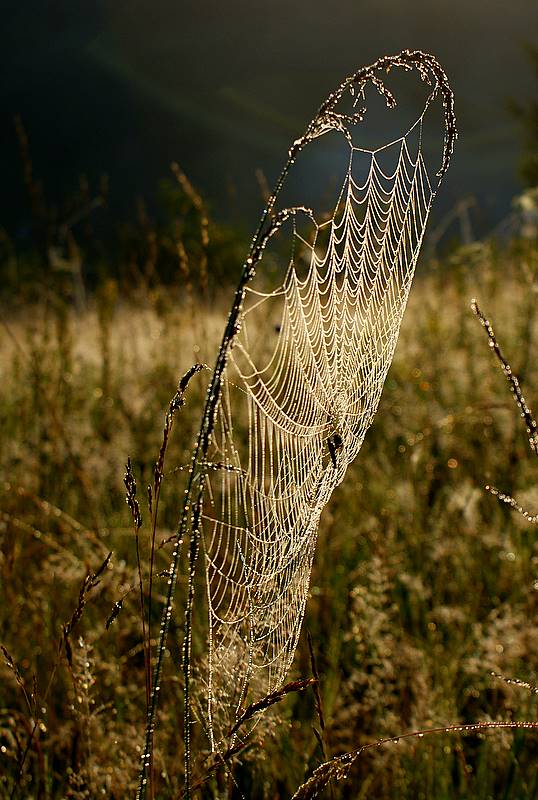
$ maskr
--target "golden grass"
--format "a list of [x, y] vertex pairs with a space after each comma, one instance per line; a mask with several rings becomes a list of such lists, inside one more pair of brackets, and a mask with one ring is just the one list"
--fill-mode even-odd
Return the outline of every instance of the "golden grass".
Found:
[[[311, 690], [275, 704], [249, 745], [232, 760], [235, 788], [226, 771], [218, 769], [203, 786], [204, 797], [288, 798], [324, 757], [353, 750], [379, 737], [393, 737], [414, 729], [485, 720], [536, 719], [536, 695], [491, 677], [491, 671], [535, 683], [538, 660], [538, 555], [533, 527], [483, 490], [489, 482], [531, 507], [536, 497], [536, 468], [514, 403], [469, 304], [475, 296], [492, 321], [532, 408], [538, 385], [536, 291], [537, 251], [518, 242], [502, 255], [485, 243], [463, 250], [416, 280], [377, 418], [357, 461], [323, 517], [307, 615], [320, 680], [318, 697]], [[59, 301], [7, 314], [0, 340], [1, 396], [0, 639], [8, 653], [0, 668], [0, 796], [47, 798], [129, 797], [136, 785], [145, 714], [144, 664], [134, 539], [122, 482], [127, 456], [132, 458], [142, 516], [148, 518], [145, 494], [159, 450], [164, 415], [180, 377], [196, 360], [212, 364], [225, 319], [227, 297], [220, 308], [175, 301], [164, 288], [138, 302], [123, 303], [112, 284], [101, 288], [89, 309], [79, 316]], [[532, 798], [537, 793], [536, 734], [509, 730], [414, 738], [363, 753], [345, 782], [332, 783], [334, 797], [419, 798]], [[156, 538], [153, 630], [157, 630], [171, 543], [179, 512], [184, 473], [199, 420], [208, 372], [194, 377], [186, 407], [176, 419], [166, 461]], [[166, 663], [154, 757], [159, 799], [181, 796], [182, 758], [180, 650], [182, 578]], [[312, 668], [305, 635], [289, 681], [310, 677]], [[196, 730], [197, 775], [203, 775], [204, 736]], [[147, 571], [148, 533], [141, 529], [142, 569]], [[312, 733], [322, 703], [324, 726], [322, 741]], [[114, 555], [93, 584], [86, 577], [96, 573], [110, 550]], [[107, 630], [105, 623], [119, 598], [123, 607]], [[205, 648], [201, 633], [193, 644], [198, 655]], [[65, 625], [69, 625], [70, 656], [66, 658]], [[84, 607], [77, 613], [85, 580]]]

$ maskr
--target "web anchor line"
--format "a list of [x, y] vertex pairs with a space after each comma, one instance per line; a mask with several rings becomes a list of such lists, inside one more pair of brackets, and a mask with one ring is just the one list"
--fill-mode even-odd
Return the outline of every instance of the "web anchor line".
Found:
[[[192, 635], [195, 580], [202, 563], [208, 616], [208, 653], [199, 690], [206, 698], [206, 727], [213, 752], [226, 753], [245, 738], [261, 716], [238, 728], [246, 706], [282, 688], [294, 656], [304, 615], [321, 512], [359, 450], [376, 411], [396, 343], [433, 197], [449, 164], [456, 136], [453, 97], [446, 75], [432, 55], [407, 50], [395, 56], [386, 56], [348, 77], [324, 102], [303, 136], [292, 144], [286, 163], [261, 218], [241, 274], [208, 391], [202, 421], [190, 466], [186, 498], [178, 527], [158, 645], [153, 686], [159, 687], [183, 540], [188, 542], [188, 588], [183, 655], [185, 766], [185, 796], [190, 799], [192, 783]], [[363, 120], [365, 108], [350, 115], [339, 112], [339, 103], [348, 91], [357, 103], [371, 82], [392, 108], [396, 102], [379, 75], [392, 69], [416, 70], [432, 88], [418, 122], [397, 140], [372, 152], [353, 145], [350, 129]], [[279, 193], [296, 158], [312, 140], [336, 128], [350, 147], [349, 167], [331, 219], [317, 222], [310, 209], [299, 207], [274, 213]], [[445, 108], [444, 156], [435, 182], [429, 178], [422, 151], [422, 120], [430, 104], [439, 96]], [[254, 279], [268, 242], [290, 222], [290, 256], [276, 290], [266, 291]], [[151, 697], [137, 799], [145, 796], [159, 689]], [[396, 148], [396, 166], [392, 171], [381, 168], [379, 151]], [[355, 161], [369, 158], [366, 177], [361, 183], [354, 174]], [[311, 241], [298, 232], [304, 219], [315, 229]]]

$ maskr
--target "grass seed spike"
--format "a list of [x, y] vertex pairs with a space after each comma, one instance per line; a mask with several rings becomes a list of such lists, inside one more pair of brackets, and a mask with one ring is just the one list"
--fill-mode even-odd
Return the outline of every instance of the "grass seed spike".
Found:
[[[321, 511], [358, 452], [375, 413], [392, 359], [433, 197], [449, 165], [456, 136], [453, 96], [445, 73], [433, 55], [406, 50], [395, 56], [385, 56], [350, 76], [325, 101], [303, 135], [292, 144], [287, 161], [263, 213], [240, 278], [212, 376], [190, 470], [185, 502], [177, 532], [152, 684], [138, 797], [145, 797], [163, 660], [183, 540], [188, 542], [188, 590], [183, 651], [185, 735], [185, 797], [191, 797], [192, 635], [195, 578], [202, 562], [208, 611], [208, 654], [202, 690], [205, 695], [205, 724], [214, 753], [229, 751], [249, 733], [238, 725], [247, 706], [281, 689], [292, 662], [303, 619]], [[276, 210], [278, 197], [295, 160], [309, 143], [333, 129], [340, 132], [350, 160], [332, 217], [320, 221], [304, 206]], [[354, 110], [371, 82], [391, 108], [397, 103], [381, 77], [394, 68], [417, 71], [430, 90], [423, 109], [412, 126], [399, 137], [374, 150], [355, 145], [353, 131], [365, 116], [365, 107], [347, 114], [340, 106], [351, 97]], [[444, 105], [444, 141], [441, 165], [435, 177], [429, 175], [423, 155], [422, 126], [429, 107], [439, 97]], [[279, 231], [290, 249], [276, 286], [268, 287], [261, 266], [268, 243]], [[394, 159], [394, 169], [384, 167], [386, 155]]]

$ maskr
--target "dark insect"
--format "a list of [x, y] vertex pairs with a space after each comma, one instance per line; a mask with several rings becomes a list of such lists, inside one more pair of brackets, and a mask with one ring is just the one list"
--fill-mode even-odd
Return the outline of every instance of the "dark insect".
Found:
[[108, 630], [117, 617], [121, 611], [123, 606], [123, 598], [119, 599], [114, 605], [113, 609], [106, 622], [106, 629]]
[[333, 466], [336, 470], [337, 464], [337, 453], [340, 452], [343, 446], [343, 441], [340, 435], [335, 431], [328, 439], [328, 446], [329, 452]]

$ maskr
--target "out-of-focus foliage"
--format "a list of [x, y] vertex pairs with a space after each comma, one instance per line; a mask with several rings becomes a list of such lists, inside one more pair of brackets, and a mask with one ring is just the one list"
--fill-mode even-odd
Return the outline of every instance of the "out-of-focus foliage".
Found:
[[73, 301], [81, 311], [88, 296], [101, 282], [110, 279], [116, 281], [123, 295], [147, 292], [157, 286], [184, 284], [188, 292], [198, 295], [211, 294], [215, 288], [234, 281], [245, 250], [245, 238], [234, 228], [214, 221], [205, 202], [176, 164], [171, 166], [171, 177], [162, 181], [151, 211], [142, 199], [138, 200], [132, 219], [116, 223], [116, 213], [109, 207], [110, 193], [106, 175], [94, 188], [83, 175], [75, 191], [57, 207], [48, 202], [45, 188], [35, 174], [28, 139], [22, 123], [18, 119], [17, 128], [27, 200], [28, 224], [15, 238], [0, 227], [0, 280], [4, 297], [10, 296], [28, 302], [40, 302], [46, 292]]
[[[511, 103], [511, 109], [523, 126], [525, 150], [520, 165], [521, 175], [527, 186], [534, 187], [538, 186], [538, 100], [533, 98], [527, 104]], [[538, 90], [538, 46], [528, 46], [527, 50], [531, 64], [535, 74]]]
[[[475, 295], [490, 318], [532, 409], [538, 392], [537, 349], [538, 250], [527, 238], [502, 249], [486, 241], [458, 250], [446, 261], [420, 266], [380, 408], [360, 455], [323, 515], [306, 619], [320, 671], [327, 755], [347, 751], [375, 738], [417, 728], [487, 719], [535, 719], [537, 697], [491, 678], [491, 671], [536, 682], [538, 670], [538, 550], [534, 529], [483, 490], [492, 483], [537, 511], [536, 466], [505, 381], [468, 306]], [[124, 798], [133, 794], [140, 757], [145, 710], [143, 653], [137, 587], [135, 542], [121, 480], [130, 454], [143, 518], [149, 519], [144, 489], [152, 480], [165, 411], [181, 374], [195, 361], [213, 362], [231, 294], [211, 304], [178, 272], [174, 287], [159, 284], [157, 269], [143, 290], [125, 301], [118, 278], [104, 281], [76, 312], [70, 284], [66, 296], [52, 289], [18, 311], [4, 309], [0, 339], [0, 638], [17, 668], [0, 663], [0, 793], [9, 793], [34, 724], [38, 724], [25, 760], [19, 796], [37, 798]], [[333, 787], [334, 796], [442, 800], [534, 797], [537, 789], [535, 735], [505, 732], [466, 736], [436, 736], [371, 751], [357, 762], [348, 780]], [[312, 693], [306, 691], [277, 705], [235, 763], [234, 776], [244, 797], [288, 798], [323, 756], [311, 725], [318, 725]], [[182, 576], [163, 682], [155, 760], [159, 799], [178, 798], [182, 786], [181, 675], [180, 668]], [[187, 463], [199, 421], [208, 373], [204, 370], [192, 382], [186, 407], [178, 414], [168, 451], [156, 542], [169, 541], [177, 523]], [[164, 199], [185, 223], [180, 236], [194, 252], [202, 241], [200, 215], [180, 183], [163, 186]], [[72, 616], [85, 574], [98, 568], [110, 550], [114, 554], [73, 630], [71, 663], [62, 644], [62, 627]], [[157, 549], [153, 625], [156, 632], [172, 543]], [[223, 771], [206, 785], [205, 797], [240, 796]], [[312, 674], [307, 647], [303, 640], [290, 679]], [[104, 624], [116, 601], [123, 597], [123, 609], [107, 631]], [[161, 245], [172, 263], [173, 222]], [[198, 772], [206, 743], [197, 726]], [[140, 544], [146, 571], [147, 535], [142, 528]], [[194, 644], [199, 655], [205, 647], [200, 634]], [[208, 284], [216, 281], [208, 263]]]

